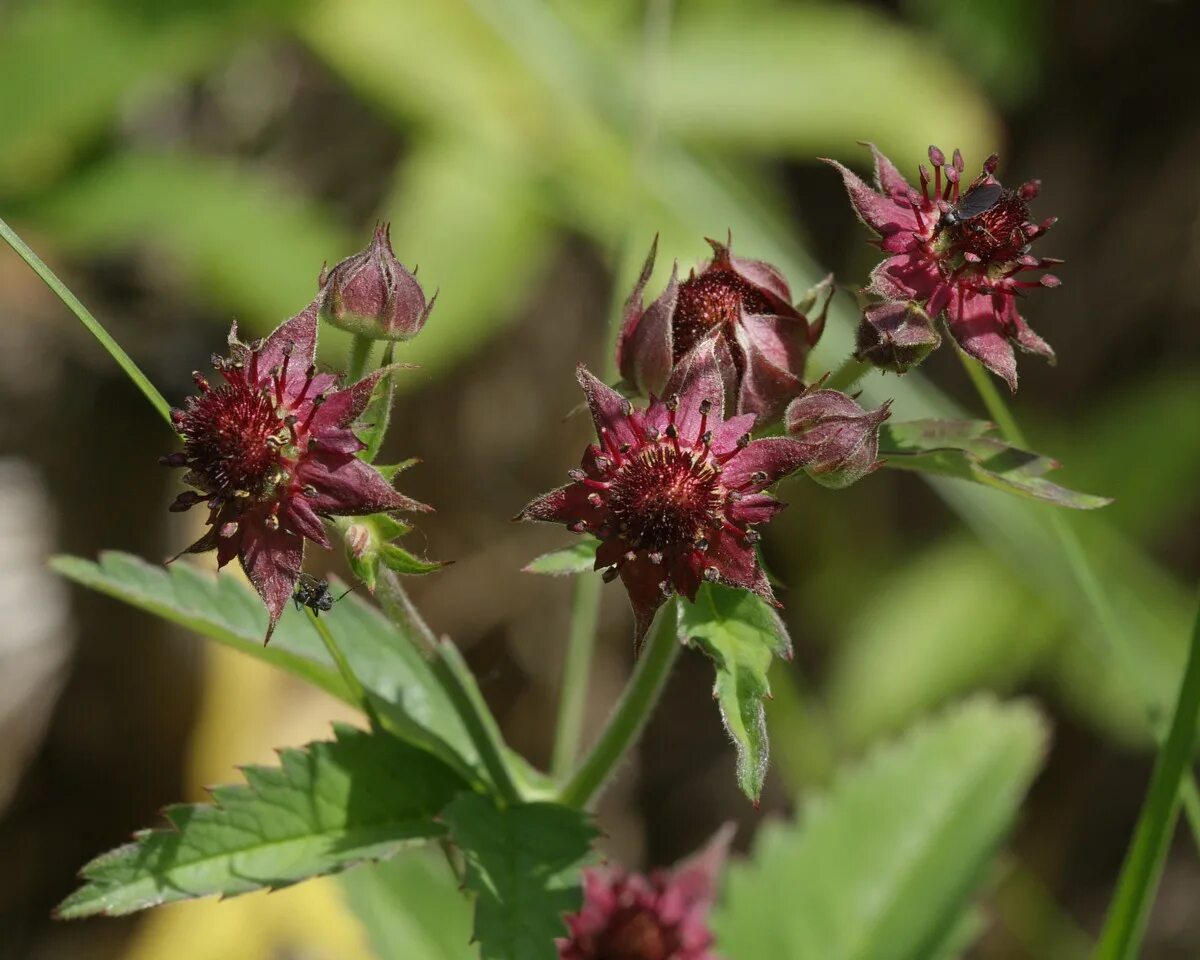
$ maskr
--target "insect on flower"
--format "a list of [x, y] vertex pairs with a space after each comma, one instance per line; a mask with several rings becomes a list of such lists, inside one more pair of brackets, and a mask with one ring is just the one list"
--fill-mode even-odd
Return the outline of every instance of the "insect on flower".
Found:
[[321, 612], [329, 612], [333, 605], [341, 600], [355, 588], [349, 588], [335, 599], [331, 593], [328, 581], [316, 578], [306, 573], [301, 573], [297, 581], [292, 598], [297, 612], [304, 606], [313, 611], [314, 615], [319, 616]]

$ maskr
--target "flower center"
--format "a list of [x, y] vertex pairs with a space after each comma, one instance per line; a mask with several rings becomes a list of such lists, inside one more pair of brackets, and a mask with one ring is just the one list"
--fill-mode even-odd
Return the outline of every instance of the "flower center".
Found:
[[597, 940], [594, 960], [667, 960], [675, 956], [681, 944], [677, 932], [664, 926], [657, 917], [645, 909], [634, 907], [624, 909], [615, 916]]
[[690, 547], [716, 519], [723, 503], [723, 491], [719, 485], [719, 475], [706, 451], [692, 451], [673, 447], [670, 442], [661, 442], [637, 453], [618, 468], [611, 480], [608, 499], [608, 510], [633, 547], [662, 552], [685, 545]]
[[952, 253], [960, 255], [969, 253], [977, 256], [984, 265], [1010, 262], [1020, 257], [1029, 241], [1023, 229], [1029, 218], [1029, 209], [1024, 200], [1014, 191], [1006, 191], [999, 200], [989, 209], [954, 226], [947, 231], [952, 239]]
[[183, 438], [189, 465], [196, 476], [198, 486], [215, 495], [261, 498], [281, 479], [280, 475], [289, 463], [283, 449], [290, 439], [289, 431], [278, 415], [274, 396], [268, 389], [255, 388], [240, 379], [200, 394], [180, 420], [177, 428]]
[[773, 313], [774, 309], [769, 301], [762, 293], [732, 270], [711, 270], [680, 283], [673, 321], [673, 354], [676, 362], [708, 333], [717, 327], [736, 323], [743, 311], [750, 314]]

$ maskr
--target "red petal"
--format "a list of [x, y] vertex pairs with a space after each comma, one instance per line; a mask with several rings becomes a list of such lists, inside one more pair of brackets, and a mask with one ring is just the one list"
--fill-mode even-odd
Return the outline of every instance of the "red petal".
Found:
[[673, 337], [671, 321], [678, 295], [677, 265], [673, 266], [670, 280], [664, 292], [644, 311], [642, 295], [653, 269], [657, 245], [656, 237], [636, 285], [625, 305], [622, 330], [618, 340], [616, 359], [621, 376], [643, 394], [660, 393], [669, 375], [673, 358]]
[[397, 510], [416, 512], [427, 512], [433, 509], [395, 491], [386, 479], [369, 465], [354, 457], [344, 458], [338, 455], [327, 455], [319, 451], [302, 461], [296, 473], [301, 485], [311, 484], [316, 490], [316, 494], [307, 498], [313, 511], [320, 515], [333, 516], [339, 515], [350, 516]]
[[291, 599], [301, 568], [303, 557], [303, 537], [282, 530], [270, 531], [253, 525], [244, 530], [239, 558], [245, 572], [267, 607], [270, 619], [264, 642], [268, 642], [286, 603]]
[[634, 559], [623, 564], [620, 569], [620, 577], [627, 590], [635, 621], [635, 631], [634, 638], [635, 650], [639, 651], [658, 609], [666, 599], [659, 585], [666, 578], [662, 565], [654, 564], [644, 555], [637, 555]]
[[573, 483], [552, 490], [536, 498], [524, 507], [514, 519], [563, 523], [565, 524], [592, 517], [597, 510], [587, 500], [589, 489], [582, 484]]
[[754, 549], [731, 531], [724, 528], [714, 534], [707, 553], [707, 565], [717, 571], [718, 580], [727, 585], [749, 590], [778, 606], [766, 576], [758, 565]]
[[854, 209], [864, 224], [881, 236], [903, 231], [914, 232], [920, 228], [916, 215], [911, 208], [873, 190], [851, 170], [835, 160], [822, 158], [840, 173]]
[[864, 144], [871, 150], [875, 163], [875, 177], [877, 185], [882, 192], [889, 195], [899, 193], [904, 196], [908, 195], [912, 188], [906, 179], [895, 166], [873, 143], [868, 142]]
[[304, 371], [313, 364], [316, 348], [318, 307], [321, 299], [319, 295], [298, 314], [280, 325], [267, 339], [258, 356], [258, 367], [261, 377], [265, 377], [268, 371], [282, 364], [286, 345], [291, 344], [291, 355], [289, 359], [289, 370], [294, 369], [300, 373], [302, 382]]
[[577, 366], [577, 379], [585, 394], [598, 436], [603, 436], [603, 431], [607, 431], [617, 444], [635, 444], [639, 439], [633, 431], [626, 413], [632, 406], [627, 399], [590, 373], [582, 363]]
[[736, 328], [736, 337], [745, 358], [743, 374], [739, 387], [737, 406], [738, 413], [756, 413], [764, 424], [772, 421], [786, 403], [804, 391], [802, 377], [807, 351], [806, 324], [781, 316], [745, 315]]
[[680, 436], [689, 440], [699, 439], [702, 415], [700, 411], [701, 404], [705, 401], [710, 402], [711, 408], [706, 420], [712, 425], [723, 419], [725, 395], [722, 377], [715, 358], [714, 343], [711, 338], [699, 343], [680, 360], [673, 371], [664, 391], [666, 398], [678, 395], [678, 406], [675, 413], [675, 424]]
[[926, 301], [942, 284], [941, 277], [935, 265], [921, 254], [902, 254], [883, 261], [874, 268], [871, 274], [869, 289], [886, 299]]
[[1005, 326], [998, 315], [989, 295], [970, 294], [961, 302], [956, 298], [952, 298], [947, 310], [951, 332], [963, 350], [980, 361], [985, 367], [1006, 381], [1013, 393], [1017, 391], [1017, 375], [1015, 357]]
[[286, 505], [286, 526], [328, 550], [331, 546], [322, 521], [303, 496], [296, 496], [289, 499]]
[[786, 504], [765, 493], [759, 493], [743, 497], [738, 501], [727, 508], [728, 515], [731, 520], [742, 524], [755, 525], [768, 522], [777, 514], [785, 508]]
[[803, 442], [787, 437], [771, 437], [754, 441], [735, 457], [725, 464], [722, 473], [722, 482], [726, 487], [737, 488], [749, 481], [751, 474], [758, 472], [766, 473], [767, 480], [753, 485], [759, 489], [770, 485], [780, 478], [796, 471], [811, 461], [813, 457], [813, 450]]

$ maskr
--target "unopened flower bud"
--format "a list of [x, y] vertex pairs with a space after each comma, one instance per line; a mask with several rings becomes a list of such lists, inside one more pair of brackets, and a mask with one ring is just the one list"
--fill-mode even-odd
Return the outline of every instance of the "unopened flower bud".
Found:
[[867, 307], [857, 333], [855, 357], [882, 369], [902, 373], [921, 362], [929, 353], [940, 345], [941, 338], [929, 316], [920, 306], [912, 302], [883, 302]]
[[320, 276], [320, 318], [339, 328], [375, 339], [392, 340], [407, 340], [417, 335], [423, 327], [437, 297], [427, 302], [423, 291], [415, 276], [396, 259], [390, 243], [390, 225], [380, 223], [376, 228], [372, 241], [365, 250], [342, 261]]
[[813, 458], [804, 469], [811, 478], [827, 487], [838, 488], [849, 486], [878, 467], [878, 435], [880, 425], [890, 416], [889, 403], [870, 411], [864, 409], [852, 398], [838, 391], [821, 388], [801, 396], [789, 405], [785, 417], [787, 431], [812, 449]]

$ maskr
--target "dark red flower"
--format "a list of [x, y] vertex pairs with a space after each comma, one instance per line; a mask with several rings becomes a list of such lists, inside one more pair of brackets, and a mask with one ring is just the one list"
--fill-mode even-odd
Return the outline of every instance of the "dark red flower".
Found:
[[[827, 161], [840, 171], [853, 206], [864, 223], [878, 235], [880, 247], [888, 256], [872, 273], [869, 291], [891, 302], [916, 301], [934, 321], [944, 314], [959, 346], [1017, 389], [1017, 374], [1013, 344], [1054, 361], [1053, 349], [1030, 329], [1016, 309], [1016, 297], [1029, 287], [1057, 287], [1060, 281], [1051, 273], [1027, 280], [1020, 275], [1061, 263], [1060, 259], [1032, 257], [1029, 246], [1055, 222], [1053, 218], [1037, 223], [1031, 221], [1027, 203], [1038, 194], [1039, 181], [1031, 181], [1012, 191], [996, 180], [997, 155], [987, 158], [982, 173], [967, 185], [962, 184], [963, 159], [957, 149], [950, 163], [936, 146], [929, 149], [933, 173], [920, 166], [920, 191], [915, 191], [889, 160], [870, 144], [875, 160], [876, 190], [835, 160]], [[877, 322], [864, 336], [871, 342], [877, 333]]]
[[641, 395], [660, 394], [675, 364], [701, 341], [712, 338], [716, 345], [716, 355], [733, 413], [755, 413], [765, 422], [778, 416], [786, 402], [804, 391], [803, 375], [806, 356], [822, 332], [832, 284], [828, 282], [820, 288], [826, 294], [819, 313], [812, 323], [792, 304], [789, 286], [777, 269], [768, 263], [732, 256], [729, 245], [709, 240], [715, 257], [680, 284], [674, 267], [666, 290], [648, 307], [643, 307], [643, 292], [654, 268], [657, 238], [624, 309], [624, 321], [617, 348], [617, 363], [623, 379]]
[[714, 939], [708, 925], [708, 914], [716, 894], [717, 882], [733, 833], [732, 827], [723, 828], [703, 850], [669, 871], [654, 871], [648, 875], [626, 872], [617, 867], [588, 868], [583, 873], [584, 903], [580, 912], [565, 919], [571, 936], [558, 940], [560, 960], [718, 960], [711, 949]]
[[323, 270], [319, 280], [321, 291], [319, 317], [335, 326], [376, 339], [407, 340], [417, 335], [423, 327], [437, 297], [427, 302], [423, 291], [414, 274], [406, 269], [395, 256], [390, 243], [390, 224], [377, 224], [372, 241], [365, 250], [341, 261], [330, 270]]
[[338, 389], [338, 375], [318, 372], [314, 365], [319, 297], [298, 315], [282, 324], [266, 340], [247, 346], [237, 340], [235, 324], [229, 336], [230, 358], [213, 357], [213, 364], [225, 382], [213, 385], [197, 372], [194, 377], [200, 392], [171, 413], [173, 422], [184, 444], [184, 451], [162, 458], [165, 465], [189, 468], [184, 480], [199, 491], [181, 493], [170, 508], [178, 512], [202, 502], [209, 507], [209, 531], [184, 552], [197, 553], [216, 548], [219, 568], [237, 557], [270, 612], [268, 640], [300, 574], [305, 539], [329, 548], [322, 517], [362, 515], [391, 510], [424, 511], [430, 508], [396, 492], [376, 470], [355, 456], [363, 447], [351, 427], [365, 408], [380, 371], [345, 389]]
[[804, 465], [812, 455], [808, 446], [784, 436], [750, 441], [753, 413], [723, 419], [724, 389], [711, 340], [706, 340], [681, 358], [665, 387], [665, 399], [651, 398], [647, 408], [639, 409], [580, 365], [577, 375], [588, 402], [600, 442], [587, 448], [580, 468], [571, 471], [572, 482], [535, 499], [516, 518], [564, 523], [572, 532], [593, 534], [602, 541], [596, 556], [595, 569], [605, 568], [606, 580], [620, 576], [629, 593], [636, 621], [635, 643], [641, 643], [659, 606], [676, 593], [692, 599], [705, 579], [747, 589], [775, 603], [770, 586], [757, 562], [754, 546], [760, 536], [753, 526], [769, 521], [784, 505], [763, 491], [775, 481]]

